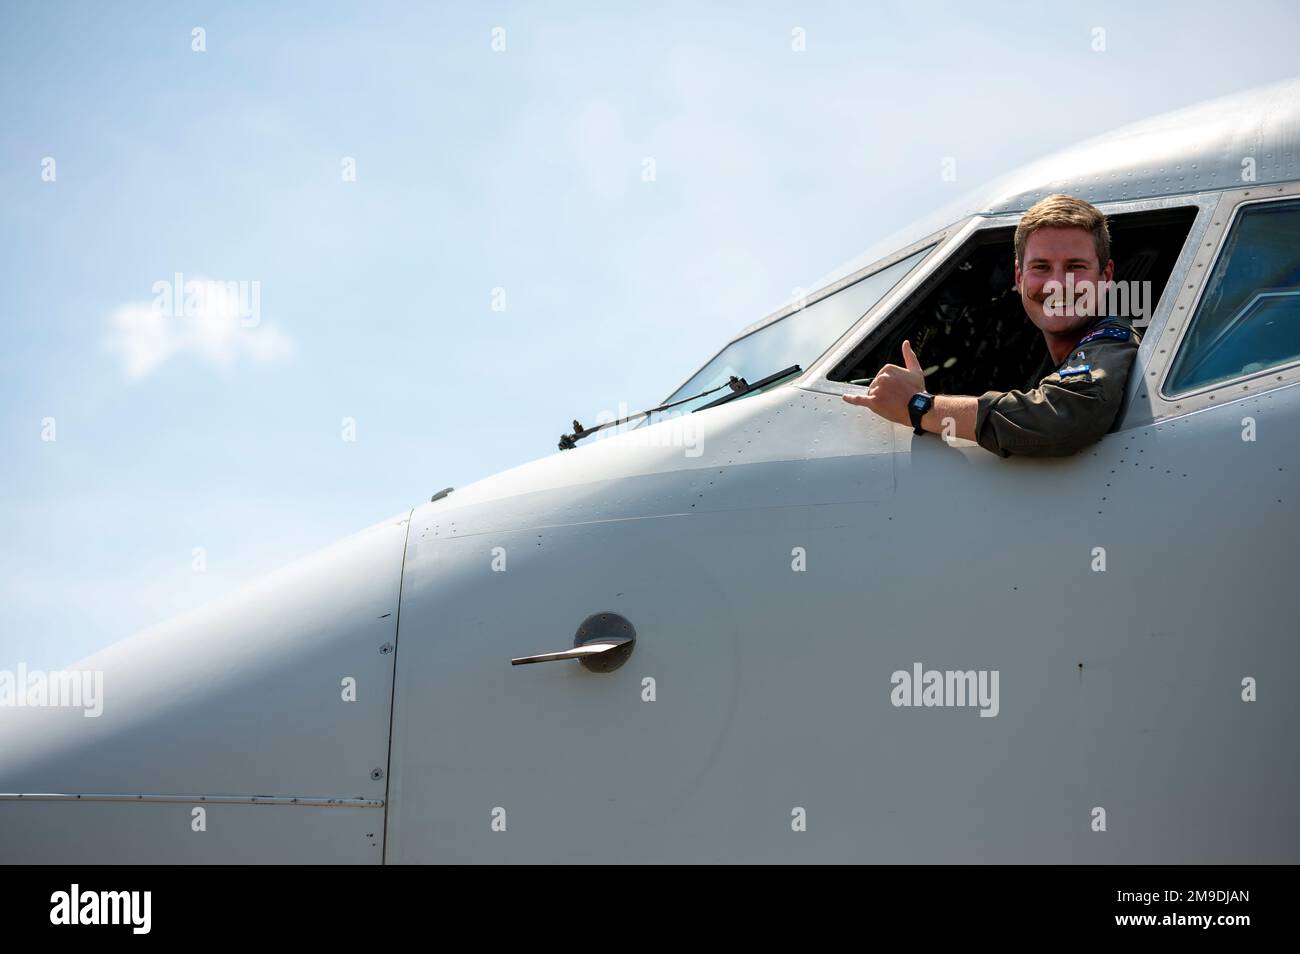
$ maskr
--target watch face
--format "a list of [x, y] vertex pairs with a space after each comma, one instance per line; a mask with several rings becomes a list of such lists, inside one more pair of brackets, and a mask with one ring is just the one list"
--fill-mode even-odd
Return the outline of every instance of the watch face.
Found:
[[920, 395], [915, 395], [910, 401], [910, 405], [915, 409], [920, 410], [926, 407], [926, 398]]

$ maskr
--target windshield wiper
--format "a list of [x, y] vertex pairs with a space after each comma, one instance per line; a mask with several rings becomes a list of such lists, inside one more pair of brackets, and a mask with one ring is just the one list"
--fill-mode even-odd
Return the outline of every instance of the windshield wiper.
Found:
[[723, 384], [698, 394], [692, 395], [674, 402], [668, 403], [643, 411], [636, 412], [618, 420], [607, 422], [589, 429], [585, 428], [575, 419], [573, 423], [573, 434], [562, 434], [558, 445], [560, 450], [572, 449], [578, 441], [605, 428], [622, 424], [639, 417], [646, 417], [657, 412], [668, 409], [715, 392], [729, 386], [739, 394], [750, 387], [744, 378], [739, 378], [733, 375]]
[[732, 392], [694, 410], [698, 411], [720, 405], [752, 391], [765, 386], [801, 370], [800, 366], [794, 365], [751, 384], [745, 378], [732, 375], [724, 384], [690, 396], [646, 410], [634, 413], [618, 420], [607, 422], [589, 429], [582, 426], [578, 420], [573, 421], [573, 434], [562, 434], [558, 445], [560, 450], [572, 449], [576, 446], [576, 442], [605, 428], [619, 425], [637, 418], [647, 418], [652, 414], [695, 400], [726, 388]]
[[745, 394], [767, 386], [793, 374], [800, 372], [802, 368], [798, 365], [793, 365], [785, 369], [765, 377], [751, 384], [746, 383], [744, 388], [731, 394], [725, 395], [694, 410], [700, 411], [726, 403]]

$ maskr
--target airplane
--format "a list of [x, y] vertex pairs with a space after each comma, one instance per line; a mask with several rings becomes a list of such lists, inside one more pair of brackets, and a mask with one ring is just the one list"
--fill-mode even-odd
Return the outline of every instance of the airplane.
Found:
[[[8, 863], [983, 862], [1300, 862], [1300, 692], [1284, 683], [1300, 674], [1300, 589], [1291, 577], [1300, 517], [1300, 78], [1139, 121], [1016, 170], [859, 257], [815, 290], [743, 330], [657, 407], [618, 428], [573, 428], [556, 453], [436, 496], [199, 610], [111, 646], [75, 667], [103, 679], [99, 708], [34, 704], [0, 707], [0, 859]], [[846, 402], [911, 339], [935, 394], [1018, 388], [1044, 352], [1012, 285], [1012, 230], [1028, 206], [1057, 191], [1092, 201], [1110, 217], [1117, 280], [1151, 283], [1140, 348], [1116, 424], [1099, 442], [1066, 458], [1000, 457], [969, 441], [915, 433]]]

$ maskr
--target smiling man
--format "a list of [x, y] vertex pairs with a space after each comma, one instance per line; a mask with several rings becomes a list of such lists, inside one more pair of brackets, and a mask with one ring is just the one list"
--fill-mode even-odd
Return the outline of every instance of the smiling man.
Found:
[[1015, 280], [1027, 316], [1043, 334], [1049, 355], [1023, 391], [989, 391], [980, 396], [931, 395], [926, 391], [922, 367], [908, 340], [903, 343], [904, 366], [886, 364], [875, 376], [865, 395], [844, 395], [845, 402], [865, 407], [895, 423], [914, 426], [916, 433], [942, 433], [950, 420], [952, 436], [974, 441], [999, 456], [1065, 456], [1098, 441], [1111, 427], [1120, 406], [1140, 339], [1127, 319], [1097, 315], [1098, 302], [1105, 300], [1098, 283], [1110, 282], [1114, 271], [1106, 217], [1090, 203], [1058, 193], [1044, 198], [1025, 213], [1015, 233]]

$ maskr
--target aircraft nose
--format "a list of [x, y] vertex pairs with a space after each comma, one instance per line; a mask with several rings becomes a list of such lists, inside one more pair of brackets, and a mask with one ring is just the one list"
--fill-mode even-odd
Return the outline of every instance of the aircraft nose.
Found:
[[[189, 825], [154, 827], [179, 804], [231, 806], [232, 811], [279, 812], [275, 826], [262, 819], [239, 829], [249, 833], [299, 824], [288, 816], [307, 808], [329, 812], [329, 804], [383, 812], [402, 556], [408, 518], [403, 516], [375, 526], [254, 583], [226, 599], [120, 642], [63, 673], [26, 674], [25, 704], [0, 707], [0, 855], [11, 861], [40, 854], [49, 847], [22, 834], [53, 823], [94, 815], [100, 828], [110, 816], [145, 842], [166, 843], [168, 831], [189, 835]], [[124, 860], [134, 849], [119, 845], [111, 860]], [[74, 700], [71, 686], [78, 680], [82, 690]], [[112, 840], [112, 831], [101, 831], [99, 841]], [[366, 831], [383, 831], [372, 820]], [[156, 857], [176, 858], [166, 850]]]

